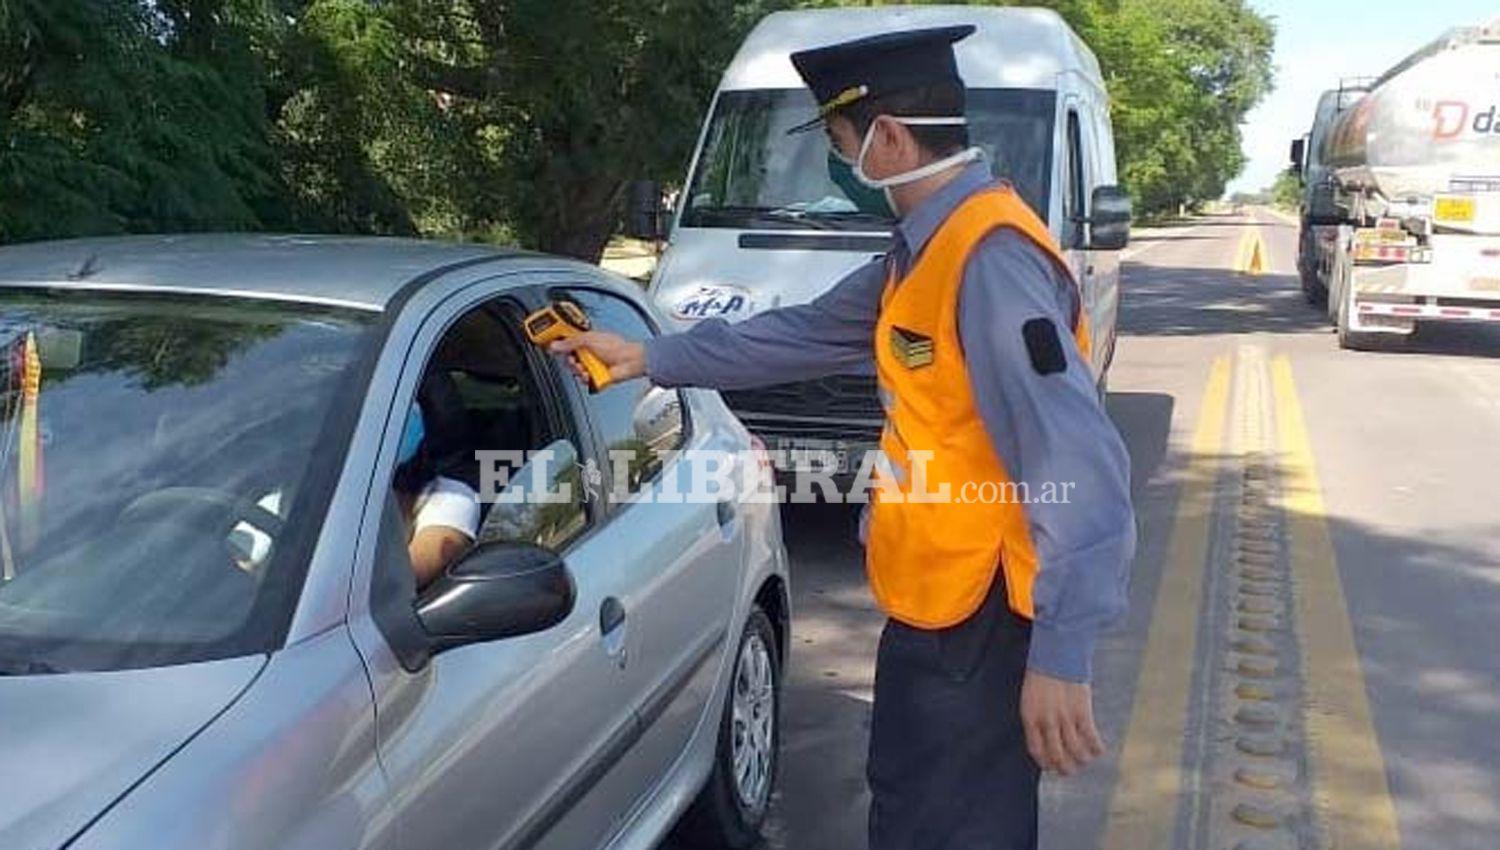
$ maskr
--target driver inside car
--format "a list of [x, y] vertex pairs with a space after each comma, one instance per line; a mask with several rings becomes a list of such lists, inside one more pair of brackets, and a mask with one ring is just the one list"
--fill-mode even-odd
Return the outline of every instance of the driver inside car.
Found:
[[408, 553], [418, 590], [443, 573], [447, 566], [464, 553], [474, 543], [480, 519], [480, 505], [478, 494], [464, 482], [436, 473], [428, 450], [425, 423], [420, 404], [412, 403], [403, 432], [393, 486], [408, 527]]

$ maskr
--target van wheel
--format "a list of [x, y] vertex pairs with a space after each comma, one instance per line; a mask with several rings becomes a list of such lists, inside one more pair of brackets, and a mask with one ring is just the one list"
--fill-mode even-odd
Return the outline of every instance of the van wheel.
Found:
[[744, 850], [759, 841], [775, 784], [779, 759], [781, 676], [774, 630], [770, 620], [759, 606], [755, 606], [741, 635], [734, 659], [734, 667], [722, 715], [713, 770], [698, 797], [686, 813], [675, 834], [682, 846], [689, 848]]

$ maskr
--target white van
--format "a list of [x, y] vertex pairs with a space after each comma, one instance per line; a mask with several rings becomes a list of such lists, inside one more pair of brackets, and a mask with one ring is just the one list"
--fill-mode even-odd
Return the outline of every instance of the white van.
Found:
[[[823, 133], [788, 135], [787, 130], [816, 114], [816, 104], [789, 60], [793, 52], [885, 32], [960, 24], [975, 24], [978, 32], [955, 45], [959, 70], [966, 83], [970, 140], [983, 148], [996, 175], [1010, 180], [1048, 225], [1067, 253], [1081, 287], [1094, 338], [1093, 363], [1101, 389], [1114, 348], [1118, 297], [1118, 252], [1128, 238], [1129, 202], [1116, 185], [1116, 169], [1107, 98], [1096, 57], [1061, 18], [1050, 10], [970, 7], [880, 7], [779, 12], [764, 19], [747, 38], [724, 75], [714, 99], [677, 208], [666, 251], [649, 287], [652, 295], [675, 319], [689, 323], [712, 317], [737, 320], [774, 307], [811, 301], [852, 269], [887, 250], [891, 223], [859, 213], [827, 175], [827, 140]], [[723, 394], [733, 410], [773, 448], [830, 452], [846, 460], [877, 441], [883, 419], [871, 373]]]

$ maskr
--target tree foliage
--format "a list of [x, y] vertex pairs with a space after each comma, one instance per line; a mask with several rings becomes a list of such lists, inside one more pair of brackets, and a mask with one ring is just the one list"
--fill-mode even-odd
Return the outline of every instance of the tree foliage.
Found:
[[[119, 232], [260, 229], [419, 235], [504, 241], [594, 259], [617, 224], [623, 188], [630, 178], [681, 179], [716, 80], [746, 32], [766, 13], [789, 6], [839, 5], [828, 0], [234, 0], [0, 0], [0, 241]], [[1098, 53], [1112, 95], [1122, 180], [1146, 213], [1217, 197], [1241, 166], [1239, 122], [1270, 85], [1271, 25], [1240, 0], [1049, 0]]]

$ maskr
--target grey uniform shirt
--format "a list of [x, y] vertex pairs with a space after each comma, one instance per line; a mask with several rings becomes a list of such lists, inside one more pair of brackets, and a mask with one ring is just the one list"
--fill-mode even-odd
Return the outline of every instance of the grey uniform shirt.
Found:
[[[1035, 616], [1028, 662], [1031, 668], [1064, 680], [1088, 682], [1096, 636], [1123, 612], [1136, 532], [1129, 490], [1129, 460], [1121, 438], [1098, 401], [1091, 369], [1075, 345], [1064, 345], [1067, 369], [1043, 375], [1034, 370], [1021, 328], [1029, 319], [1046, 318], [1065, 336], [1079, 307], [1075, 285], [1027, 237], [1003, 228], [985, 238], [968, 259], [960, 291], [959, 333], [974, 397], [987, 432], [1012, 479], [1035, 497], [1046, 482], [1071, 483], [1069, 502], [1031, 502], [1026, 509], [1040, 568], [1033, 591]], [[647, 374], [658, 385], [737, 389], [848, 373], [873, 374], [873, 339], [885, 278], [884, 261], [877, 259], [859, 268], [811, 303], [770, 310], [733, 325], [721, 319], [703, 321], [685, 333], [660, 337], [646, 343]], [[948, 215], [972, 194], [993, 184], [987, 165], [973, 163], [901, 221], [891, 259], [903, 275]]]

